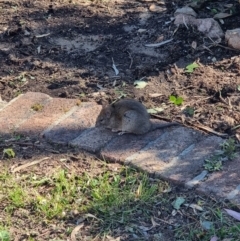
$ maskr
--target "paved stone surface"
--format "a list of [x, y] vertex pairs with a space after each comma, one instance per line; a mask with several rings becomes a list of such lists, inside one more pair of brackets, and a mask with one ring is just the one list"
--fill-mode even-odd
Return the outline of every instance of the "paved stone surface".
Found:
[[[198, 131], [186, 127], [178, 126], [155, 130], [144, 135], [139, 135], [125, 134], [120, 136], [110, 131], [94, 127], [96, 119], [102, 107], [93, 102], [81, 103], [78, 107], [76, 100], [52, 98], [45, 94], [29, 92], [16, 98], [7, 104], [0, 102], [0, 135], [11, 134], [16, 131], [21, 133], [25, 133], [30, 136], [37, 136], [41, 133], [40, 138], [44, 137], [49, 141], [53, 143], [69, 144], [83, 150], [99, 154], [104, 159], [116, 162], [129, 163], [149, 173], [167, 180], [170, 180], [179, 184], [184, 184], [188, 187], [197, 189], [197, 191], [210, 195], [214, 195], [218, 197], [231, 200], [235, 204], [240, 205], [240, 156], [233, 161], [225, 162], [223, 171], [211, 173], [209, 173], [203, 169], [204, 160], [218, 150], [220, 145], [224, 140], [216, 136], [205, 135]], [[35, 111], [31, 108], [36, 104], [43, 106], [42, 110]]]
[[96, 153], [100, 151], [109, 141], [115, 137], [116, 137], [117, 139], [118, 135], [117, 133], [114, 133], [109, 130], [97, 128], [93, 128], [84, 132], [78, 137], [72, 141], [71, 140], [70, 145], [79, 147], [80, 148], [90, 152]]
[[219, 149], [219, 145], [224, 141], [220, 138], [215, 136], [210, 136], [205, 138], [201, 141], [191, 145], [172, 160], [175, 164], [162, 172], [163, 177], [168, 178], [173, 181], [184, 183], [189, 181], [201, 173], [204, 162], [205, 159], [210, 156], [218, 149]]
[[79, 136], [86, 130], [95, 126], [95, 122], [97, 117], [100, 112], [101, 108], [101, 106], [96, 104], [97, 103], [90, 102], [86, 102], [88, 103], [83, 103], [78, 106], [80, 107], [74, 107], [74, 109], [68, 113], [43, 132], [42, 135], [48, 140], [55, 143], [62, 144], [66, 144]]
[[0, 130], [1, 134], [10, 134], [16, 131], [17, 127], [20, 125], [29, 118], [36, 113], [32, 108], [32, 106], [36, 104], [43, 105], [50, 101], [51, 98], [48, 95], [40, 93], [28, 92], [27, 94], [23, 95], [21, 95], [17, 98], [12, 101], [7, 105], [0, 111]]
[[240, 156], [237, 157], [237, 158], [231, 161], [228, 161], [225, 163], [222, 171], [210, 173], [208, 179], [204, 182], [200, 183], [199, 187], [196, 189], [199, 191], [209, 195], [216, 195], [222, 198], [225, 198], [232, 201], [234, 203], [240, 205]]
[[[161, 177], [167, 177], [171, 172], [178, 164], [176, 157], [177, 157], [192, 144], [195, 143], [203, 138], [200, 133], [184, 127], [178, 127], [163, 134], [155, 141], [151, 143], [144, 148], [140, 151], [127, 158], [126, 158], [125, 162], [141, 168], [153, 174], [162, 174]], [[166, 175], [163, 174], [166, 173]]]
[[155, 175], [165, 179], [170, 180], [174, 182], [184, 184], [192, 179], [201, 173], [203, 164], [205, 159], [209, 156], [213, 154], [215, 150], [219, 148], [219, 144], [223, 141], [221, 138], [215, 136], [205, 137], [204, 135], [200, 135], [200, 133], [195, 133], [191, 130], [184, 128], [179, 128], [173, 131], [169, 132], [167, 137], [161, 137], [151, 145], [151, 144], [139, 152], [127, 158], [126, 161], [129, 162], [135, 166], [140, 167], [145, 170], [150, 172]]
[[63, 115], [67, 113], [73, 106], [77, 106], [77, 102], [75, 99], [71, 99], [53, 98], [48, 102], [44, 105], [42, 110], [36, 111], [36, 113], [25, 121], [24, 123], [17, 128], [17, 132], [20, 133], [31, 135], [37, 135], [44, 131], [45, 129], [57, 120]]
[[[151, 132], [144, 135], [140, 135], [126, 134], [119, 136], [110, 142], [101, 152], [101, 156], [105, 159], [116, 162], [124, 162], [126, 158], [141, 150], [144, 147], [150, 142], [155, 140], [161, 136], [164, 132], [164, 130], [162, 129], [158, 129], [156, 130]], [[165, 129], [169, 129], [171, 128], [167, 128]]]

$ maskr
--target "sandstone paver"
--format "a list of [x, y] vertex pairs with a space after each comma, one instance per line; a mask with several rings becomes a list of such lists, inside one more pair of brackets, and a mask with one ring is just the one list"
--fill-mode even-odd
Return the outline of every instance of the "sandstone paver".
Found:
[[231, 161], [227, 161], [224, 165], [223, 170], [221, 171], [210, 173], [208, 179], [205, 181], [199, 184], [197, 191], [199, 191], [209, 195], [213, 194], [217, 196], [222, 198], [231, 200], [234, 203], [240, 205], [240, 156], [237, 157], [237, 158]]
[[37, 135], [44, 131], [45, 129], [69, 111], [72, 107], [77, 105], [77, 103], [76, 99], [53, 98], [43, 106], [42, 105], [42, 110], [40, 110], [36, 111], [36, 114], [27, 119], [22, 125], [21, 124], [17, 130], [17, 132], [18, 132], [30, 135]]
[[223, 141], [222, 138], [216, 137], [218, 136], [208, 136], [210, 137], [205, 137], [202, 141], [195, 143], [191, 145], [176, 157], [174, 159], [173, 157], [173, 162], [170, 168], [165, 170], [164, 171], [164, 172], [159, 174], [163, 174], [165, 178], [168, 178], [173, 181], [180, 182], [187, 182], [191, 180], [191, 179], [200, 174], [203, 168], [204, 160], [208, 157], [214, 154], [216, 150], [219, 150], [220, 146], [220, 145]]
[[[150, 142], [155, 140], [161, 136], [164, 132], [164, 130], [162, 129], [158, 129], [156, 130], [143, 135], [125, 134], [114, 139], [101, 151], [101, 156], [105, 159], [116, 162], [124, 162], [126, 158], [141, 150], [144, 147]], [[171, 128], [165, 128], [166, 131], [170, 129]]]
[[93, 128], [89, 130], [84, 132], [78, 137], [72, 141], [71, 140], [70, 145], [78, 147], [87, 151], [95, 153], [99, 152], [101, 148], [102, 148], [110, 141], [115, 137], [116, 138], [118, 138], [118, 134], [116, 133], [114, 133], [109, 130], [104, 129], [100, 128]]
[[172, 130], [166, 132], [160, 136], [157, 140], [152, 142], [140, 151], [127, 158], [126, 158], [125, 162], [141, 168], [146, 171], [153, 174], [159, 175], [164, 178], [168, 178], [173, 173], [174, 177], [173, 180], [178, 180], [182, 181], [184, 173], [182, 175], [174, 174], [174, 171], [177, 165], [181, 165], [183, 169], [185, 167], [179, 163], [179, 155], [187, 152], [194, 148], [194, 144], [202, 140], [204, 136], [200, 133], [185, 127], [179, 127]]
[[29, 118], [36, 113], [32, 108], [35, 104], [44, 105], [49, 102], [51, 98], [47, 95], [42, 93], [28, 92], [27, 94], [21, 95], [17, 98], [10, 102], [1, 110], [0, 111], [0, 130], [1, 134], [9, 134], [14, 132], [17, 128], [17, 127], [23, 123]]
[[87, 103], [82, 103], [77, 107], [72, 107], [74, 108], [72, 112], [71, 111], [62, 118], [56, 122], [51, 126], [49, 128], [42, 132], [42, 136], [43, 136], [48, 140], [55, 143], [62, 144], [67, 144], [79, 136], [86, 130], [95, 126], [95, 122], [97, 117], [101, 110], [101, 106], [93, 102], [85, 102]]

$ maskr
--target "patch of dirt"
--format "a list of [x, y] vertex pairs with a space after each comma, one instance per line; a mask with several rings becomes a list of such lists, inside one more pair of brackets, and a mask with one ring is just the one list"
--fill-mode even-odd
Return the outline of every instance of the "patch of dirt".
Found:
[[[231, 134], [231, 128], [239, 124], [240, 118], [239, 106], [240, 64], [239, 52], [227, 49], [224, 40], [219, 46], [193, 28], [184, 26], [176, 27], [171, 20], [176, 9], [185, 5], [186, 1], [176, 1], [174, 6], [170, 0], [160, 4], [163, 8], [163, 13], [154, 13], [148, 10], [152, 1], [129, 1], [118, 0], [114, 1], [16, 1], [1, 1], [0, 57], [1, 61], [0, 72], [0, 94], [3, 100], [9, 101], [21, 93], [29, 91], [39, 91], [56, 97], [71, 98], [79, 98], [84, 101], [106, 99], [110, 102], [117, 98], [124, 96], [140, 100], [149, 108], [163, 107], [164, 111], [158, 115], [190, 124], [197, 123], [211, 128], [219, 132]], [[237, 28], [240, 21], [240, 6], [237, 1], [225, 0], [223, 4], [233, 4], [234, 13], [232, 17], [225, 18], [221, 26], [223, 30]], [[222, 10], [222, 1], [207, 1], [197, 12], [199, 18], [213, 17], [212, 9]], [[185, 102], [180, 108], [169, 102], [169, 95], [182, 96]], [[186, 65], [196, 60], [200, 66], [194, 72], [189, 74], [184, 71]], [[142, 78], [149, 83], [145, 89], [134, 89], [133, 82]], [[172, 38], [174, 41], [157, 48], [145, 47], [145, 44], [161, 42]], [[193, 40], [198, 44], [196, 50], [191, 47]], [[113, 62], [119, 71], [118, 76], [112, 67]]]

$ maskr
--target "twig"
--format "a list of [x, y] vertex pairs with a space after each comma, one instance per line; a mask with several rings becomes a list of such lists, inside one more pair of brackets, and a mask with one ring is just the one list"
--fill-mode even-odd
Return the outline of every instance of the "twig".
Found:
[[59, 160], [57, 160], [62, 166], [66, 167], [66, 169], [70, 170], [70, 169], [63, 161]]
[[29, 163], [24, 164], [15, 168], [16, 169], [11, 170], [12, 173], [15, 173], [25, 168], [38, 164], [45, 160], [49, 159], [51, 157], [46, 157], [39, 160], [36, 160]]
[[204, 126], [200, 124], [194, 124], [190, 123], [193, 127], [197, 127], [198, 128], [209, 132], [214, 134], [218, 136], [225, 137], [229, 135], [227, 134], [221, 133], [213, 130], [212, 128], [205, 126]]
[[45, 33], [47, 34], [37, 35], [34, 37], [39, 38], [45, 37], [50, 35], [50, 33]]
[[230, 105], [230, 109], [232, 109], [233, 108], [231, 102], [230, 98], [228, 97], [227, 96], [229, 107]]
[[197, 87], [193, 85], [191, 85], [186, 87], [175, 89], [177, 91], [186, 90], [187, 89]]
[[159, 218], [155, 217], [155, 219], [169, 225], [174, 225], [170, 223], [169, 222]]
[[129, 67], [130, 70], [131, 68], [133, 63], [133, 59], [129, 51], [127, 51], [128, 54], [131, 61]]
[[183, 22], [186, 28], [189, 29], [187, 25], [185, 20], [185, 16], [183, 14]]
[[174, 39], [168, 39], [170, 40], [163, 41], [159, 43], [151, 44], [145, 44], [145, 47], [159, 47], [168, 43], [172, 41]]
[[216, 46], [226, 49], [236, 51], [238, 52], [240, 50], [236, 49], [235, 49], [228, 47], [222, 45], [213, 40], [212, 38], [208, 37], [212, 42], [214, 44], [208, 47]]
[[238, 125], [232, 128], [230, 129], [233, 130], [240, 128], [240, 125]]
[[223, 99], [223, 98], [221, 94], [221, 91], [219, 91], [219, 97], [222, 102], [228, 106], [230, 105]]

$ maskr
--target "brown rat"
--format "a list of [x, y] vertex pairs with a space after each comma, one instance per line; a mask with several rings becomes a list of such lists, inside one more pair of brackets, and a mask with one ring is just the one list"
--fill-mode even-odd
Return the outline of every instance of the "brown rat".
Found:
[[124, 99], [110, 105], [104, 105], [96, 121], [96, 127], [104, 127], [110, 129], [114, 132], [119, 132], [119, 136], [125, 133], [144, 134], [152, 130], [159, 128], [170, 127], [168, 126], [179, 125], [175, 122], [163, 124], [155, 123], [151, 123], [149, 114], [143, 104], [135, 100], [131, 99]]

